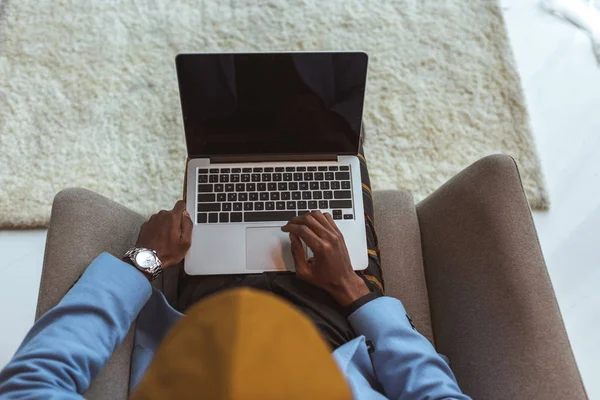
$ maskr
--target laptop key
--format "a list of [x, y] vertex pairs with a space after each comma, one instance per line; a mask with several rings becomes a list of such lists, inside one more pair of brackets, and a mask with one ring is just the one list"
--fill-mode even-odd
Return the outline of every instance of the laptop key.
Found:
[[240, 175], [238, 174], [233, 174], [235, 175], [231, 175], [230, 180], [230, 181], [236, 183], [234, 182], [239, 182], [240, 180]]
[[279, 201], [277, 202], [276, 203], [276, 209], [279, 210], [285, 210], [285, 202], [283, 201]]
[[246, 186], [246, 191], [250, 192], [255, 191], [256, 191], [256, 184], [254, 183], [247, 183]]
[[198, 194], [198, 202], [201, 203], [214, 202], [215, 200], [215, 194]]
[[200, 175], [198, 178], [198, 182], [201, 183], [207, 183], [208, 181], [208, 176], [206, 175]]
[[336, 172], [335, 175], [335, 179], [338, 180], [349, 180], [350, 178], [350, 176], [349, 172]]
[[237, 193], [228, 193], [227, 198], [227, 199], [229, 202], [233, 202], [237, 201]]
[[313, 199], [319, 200], [322, 199], [322, 192], [318, 191], [314, 191], [313, 193], [312, 191], [312, 195]]
[[328, 209], [328, 201], [326, 200], [323, 200], [319, 201], [319, 208], [325, 210], [323, 209]]
[[280, 199], [280, 193], [278, 192], [271, 192], [270, 194], [270, 198], [271, 200], [275, 200], [275, 201]]
[[327, 171], [327, 166], [319, 166], [318, 169], [318, 171]]
[[242, 222], [242, 213], [240, 212], [234, 212], [230, 214], [230, 222]]
[[322, 181], [324, 178], [324, 174], [322, 172], [318, 172], [314, 174], [314, 179], [320, 181]]
[[303, 178], [303, 174], [301, 173], [294, 173], [293, 175], [293, 179], [296, 181], [301, 181]]
[[198, 213], [197, 218], [197, 223], [207, 223], [208, 218], [208, 214], [204, 213]]
[[329, 182], [323, 181], [324, 182], [320, 182], [320, 189], [323, 190], [327, 190], [331, 187], [330, 186]]
[[349, 166], [345, 165], [343, 166], [341, 166], [339, 167], [340, 171], [349, 171]]
[[298, 167], [296, 167], [296, 171], [302, 172], [306, 171], [306, 167], [300, 166]]
[[198, 192], [213, 192], [213, 185], [211, 184], [202, 184], [198, 185]]
[[266, 202], [265, 205], [265, 209], [268, 210], [274, 210], [275, 208], [275, 203], [271, 201], [270, 202]]
[[283, 167], [276, 167], [275, 170], [275, 172], [284, 172], [285, 170], [285, 168]]
[[310, 182], [310, 190], [318, 190], [319, 188], [319, 183], [317, 182]]
[[224, 223], [230, 222], [229, 221], [229, 214], [227, 213], [220, 213], [219, 216], [219, 222]]
[[333, 180], [334, 178], [334, 173], [332, 172], [328, 172], [326, 173], [325, 174], [325, 179], [329, 181], [329, 180]]
[[318, 208], [318, 204], [317, 201], [308, 201], [308, 208], [312, 210], [316, 209]]
[[342, 215], [340, 214], [338, 215], [333, 215], [333, 219], [336, 220], [340, 220], [342, 219]]
[[238, 192], [244, 192], [245, 190], [245, 184], [243, 183], [237, 183], [235, 186], [236, 189], [234, 189]]
[[293, 177], [292, 173], [284, 173], [283, 176], [283, 180], [287, 182], [292, 181]]
[[298, 212], [298, 216], [300, 216], [310, 213], [310, 211], [308, 210], [301, 210], [299, 211]]
[[233, 192], [234, 190], [234, 184], [225, 184], [225, 191], [228, 192]]
[[312, 181], [313, 179], [313, 173], [307, 172], [308, 173], [304, 173], [304, 180], [307, 181]]
[[353, 215], [351, 214], [344, 214], [343, 218], [346, 220], [353, 219]]
[[271, 174], [263, 173], [261, 178], [263, 182], [270, 182], [271, 180]]
[[226, 183], [229, 182], [229, 175], [220, 175], [220, 179], [218, 180], [222, 183]]
[[338, 166], [329, 166], [329, 171], [338, 171]]
[[333, 210], [333, 215], [342, 215], [342, 210], [336, 209], [338, 210]]
[[[261, 192], [259, 195], [260, 200], [263, 201], [269, 200], [269, 193], [267, 192]], [[275, 193], [274, 191], [273, 193]]]
[[265, 183], [258, 183], [257, 186], [257, 190], [260, 191], [266, 191], [267, 189], [267, 187]]
[[218, 193], [217, 196], [217, 201], [222, 202], [226, 201], [227, 199], [227, 194], [223, 193]]
[[351, 186], [349, 181], [343, 181], [341, 184], [341, 188], [344, 189], [350, 189]]
[[263, 168], [261, 167], [255, 167], [254, 169], [253, 167], [253, 172], [262, 172], [263, 170]]
[[286, 167], [285, 170], [287, 172], [294, 172], [296, 170], [295, 167]]
[[296, 202], [294, 201], [287, 201], [286, 206], [288, 210], [295, 210], [296, 208]]
[[250, 173], [252, 172], [252, 168], [243, 168], [242, 171], [244, 173]]
[[298, 201], [297, 204], [298, 209], [306, 209], [308, 208], [307, 201], [301, 200], [303, 201]]
[[347, 190], [348, 191], [335, 191], [334, 194], [334, 198], [337, 199], [350, 199], [351, 197], [351, 191]]
[[324, 199], [332, 199], [333, 197], [333, 192], [331, 191], [324, 191], [323, 193]]
[[252, 174], [251, 177], [252, 182], [259, 182], [261, 179], [261, 175], [259, 174]]
[[312, 199], [312, 195], [311, 192], [307, 191], [303, 191], [305, 192], [302, 192], [302, 199], [307, 200], [308, 200]]
[[215, 168], [211, 168], [213, 169], [210, 169], [210, 173], [213, 174], [217, 174], [219, 173], [219, 169]]
[[278, 189], [276, 190], [283, 191], [288, 190], [288, 184], [285, 182], [279, 182], [277, 186]]
[[231, 211], [232, 207], [232, 203], [223, 203], [222, 206], [222, 211]]
[[202, 203], [198, 204], [198, 211], [221, 211], [221, 204], [217, 203]]
[[241, 172], [241, 168], [233, 168], [232, 171], [232, 173], [239, 173]]
[[281, 199], [284, 200], [290, 200], [291, 197], [290, 192], [282, 192], [281, 195]]
[[334, 181], [335, 182], [331, 182], [331, 189], [338, 190], [336, 189], [340, 189], [340, 182]]
[[352, 202], [349, 200], [333, 200], [329, 201], [330, 208], [335, 209], [347, 209], [352, 208]]
[[282, 180], [282, 174], [280, 173], [274, 173], [272, 176], [272, 180], [276, 182], [278, 182]]
[[267, 186], [268, 190], [271, 191], [276, 191], [277, 189], [277, 184], [275, 183], [268, 183]]
[[241, 181], [244, 182], [250, 182], [251, 179], [250, 174], [242, 174], [241, 177]]
[[262, 202], [257, 202], [253, 204], [255, 205], [254, 206], [255, 210], [264, 210], [264, 203]]
[[210, 175], [209, 180], [210, 183], [217, 183], [218, 181], [218, 175]]
[[292, 192], [292, 200], [300, 200], [301, 198], [301, 192]]
[[233, 210], [236, 211], [242, 211], [243, 207], [243, 204], [239, 202], [237, 202], [233, 204]]
[[221, 170], [220, 170], [222, 174], [226, 174], [230, 173], [230, 168], [221, 168]]
[[208, 222], [211, 223], [217, 223], [218, 221], [218, 213], [211, 213], [209, 214], [208, 215]]
[[258, 199], [258, 193], [254, 192], [249, 194], [249, 200], [252, 201], [257, 201]]
[[239, 193], [238, 196], [239, 201], [247, 201], [248, 199], [248, 193], [244, 192], [245, 193]]
[[316, 171], [317, 169], [317, 167], [307, 167], [307, 171]]
[[273, 172], [274, 169], [271, 167], [265, 167], [263, 170], [263, 172]]
[[223, 192], [224, 190], [224, 185], [222, 184], [215, 184], [214, 187], [214, 192]]
[[198, 173], [201, 174], [205, 174], [209, 172], [208, 169], [198, 169]]
[[244, 222], [254, 222], [277, 221], [284, 221], [286, 222], [297, 215], [295, 211], [263, 211], [261, 212], [244, 212]]
[[300, 182], [299, 185], [300, 190], [308, 190], [309, 188], [309, 183], [307, 182]]
[[293, 191], [298, 190], [298, 183], [296, 182], [290, 182], [288, 185], [290, 191]]

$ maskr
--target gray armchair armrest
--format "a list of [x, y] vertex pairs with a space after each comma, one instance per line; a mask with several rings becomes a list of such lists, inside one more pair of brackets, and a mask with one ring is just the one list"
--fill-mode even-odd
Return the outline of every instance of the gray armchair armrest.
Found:
[[[135, 243], [141, 224], [145, 221], [142, 216], [104, 197], [84, 189], [67, 189], [58, 193], [54, 200], [47, 239], [36, 315], [36, 319], [58, 303], [81, 275], [93, 259], [105, 251], [120, 257]], [[133, 348], [133, 326], [126, 338], [93, 382], [85, 397], [89, 399], [125, 399], [128, 395], [131, 353]]]
[[586, 395], [570, 346], [544, 261], [527, 201], [524, 194], [515, 162], [508, 156], [496, 155], [482, 159], [456, 176], [417, 206], [422, 242], [424, 264], [430, 302], [433, 330], [438, 351], [447, 355], [462, 389], [474, 398], [497, 399], [584, 399]]

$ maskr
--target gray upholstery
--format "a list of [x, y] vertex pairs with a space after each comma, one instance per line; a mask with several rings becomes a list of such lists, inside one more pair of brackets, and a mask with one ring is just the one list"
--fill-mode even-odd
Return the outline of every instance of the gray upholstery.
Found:
[[[550, 283], [530, 214], [513, 159], [506, 156], [490, 156], [466, 169], [416, 207], [409, 193], [398, 191], [375, 192], [375, 224], [378, 234], [387, 293], [402, 300], [420, 332], [433, 341], [440, 352], [447, 354], [463, 390], [475, 398], [496, 399], [518, 398], [537, 399], [582, 399], [585, 394]], [[134, 243], [143, 218], [124, 207], [86, 189], [67, 189], [56, 195], [49, 229], [38, 304], [37, 317], [56, 304], [69, 289], [92, 259], [105, 250], [119, 257]], [[129, 361], [133, 338], [131, 332], [95, 380], [86, 397], [92, 399], [124, 399], [128, 391]], [[177, 269], [156, 284], [171, 300], [176, 290]]]

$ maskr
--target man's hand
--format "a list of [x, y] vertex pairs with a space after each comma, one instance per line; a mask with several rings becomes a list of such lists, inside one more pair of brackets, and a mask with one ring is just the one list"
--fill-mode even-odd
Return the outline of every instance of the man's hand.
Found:
[[163, 268], [172, 266], [178, 264], [185, 256], [191, 245], [193, 223], [189, 213], [185, 209], [185, 203], [181, 200], [175, 204], [174, 208], [170, 211], [163, 210], [151, 216], [149, 220], [142, 225], [136, 245], [136, 247], [141, 247], [150, 249], [155, 251], [162, 264]]
[[[291, 247], [295, 263], [296, 274], [304, 280], [326, 291], [334, 297], [342, 306], [346, 306], [370, 292], [365, 283], [353, 270], [343, 236], [329, 213], [323, 214], [318, 210], [302, 216], [292, 218], [288, 224], [282, 227], [282, 231], [290, 233]], [[305, 242], [315, 255], [308, 260], [300, 239]]]

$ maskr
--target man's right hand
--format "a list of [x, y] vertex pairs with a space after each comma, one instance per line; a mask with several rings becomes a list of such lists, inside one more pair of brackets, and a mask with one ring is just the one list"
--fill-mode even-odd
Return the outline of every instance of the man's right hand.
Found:
[[[341, 306], [346, 306], [370, 292], [364, 281], [353, 270], [343, 236], [330, 214], [313, 211], [311, 213], [292, 218], [281, 230], [290, 234], [291, 248], [295, 263], [296, 274], [302, 279], [326, 291], [336, 299]], [[312, 251], [314, 256], [307, 260], [300, 238]]]

